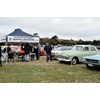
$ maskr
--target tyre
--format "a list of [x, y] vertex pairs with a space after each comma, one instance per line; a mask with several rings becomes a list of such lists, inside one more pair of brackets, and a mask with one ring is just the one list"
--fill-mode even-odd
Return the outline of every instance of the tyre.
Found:
[[64, 61], [59, 61], [60, 63], [64, 63]]
[[73, 58], [71, 62], [71, 64], [75, 65], [76, 64], [78, 63], [78, 58]]

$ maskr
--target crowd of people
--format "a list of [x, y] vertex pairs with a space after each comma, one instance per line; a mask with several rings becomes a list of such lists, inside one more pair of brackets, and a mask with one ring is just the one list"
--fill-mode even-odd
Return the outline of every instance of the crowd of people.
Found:
[[31, 60], [29, 59], [34, 60], [34, 58], [35, 56], [38, 61], [40, 57], [39, 51], [40, 53], [40, 49], [39, 45], [34, 45], [36, 46], [32, 45], [29, 45], [27, 42], [24, 46], [22, 43], [20, 50], [20, 54], [22, 57], [22, 61], [29, 61]]
[[[28, 43], [24, 44], [21, 44], [20, 49], [18, 55], [17, 53], [18, 57], [22, 58], [20, 59], [22, 62], [26, 61], [24, 62], [29, 62], [31, 60], [35, 60], [33, 59], [39, 60], [40, 58], [40, 48], [39, 44], [35, 45], [32, 45], [31, 43], [31, 45]], [[14, 62], [14, 56], [15, 52], [12, 51], [10, 45], [8, 45], [6, 49], [5, 47], [4, 49], [0, 51], [0, 54], [2, 52], [6, 52], [8, 56], [8, 60], [6, 61], [10, 62], [10, 61]], [[47, 42], [44, 48], [44, 49], [46, 56], [46, 62], [49, 62], [49, 59], [52, 63], [52, 55], [51, 54], [52, 46], [48, 43]], [[1, 55], [0, 57], [1, 59]]]

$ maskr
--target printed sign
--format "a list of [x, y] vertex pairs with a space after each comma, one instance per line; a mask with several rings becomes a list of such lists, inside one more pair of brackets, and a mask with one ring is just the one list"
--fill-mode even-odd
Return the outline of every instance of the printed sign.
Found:
[[39, 43], [39, 37], [33, 37], [21, 36], [8, 36], [8, 42], [22, 42], [35, 43]]
[[6, 37], [0, 37], [0, 42], [6, 42]]

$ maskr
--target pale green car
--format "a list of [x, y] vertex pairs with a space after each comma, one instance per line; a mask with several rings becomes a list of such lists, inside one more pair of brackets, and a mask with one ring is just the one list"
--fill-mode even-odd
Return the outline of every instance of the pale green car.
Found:
[[99, 52], [95, 46], [89, 45], [75, 45], [75, 47], [74, 45], [72, 49], [68, 51], [64, 51], [63, 53], [59, 53], [57, 58], [59, 62], [64, 62], [62, 61], [67, 62], [71, 62], [73, 64], [77, 64], [78, 62], [82, 62], [82, 57], [86, 56], [99, 54]]

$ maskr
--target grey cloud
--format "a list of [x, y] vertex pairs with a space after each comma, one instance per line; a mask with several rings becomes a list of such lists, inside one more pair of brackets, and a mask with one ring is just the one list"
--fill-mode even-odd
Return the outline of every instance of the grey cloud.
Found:
[[51, 36], [56, 35], [60, 38], [69, 39], [73, 38], [74, 39], [81, 39], [79, 38], [87, 40], [99, 39], [100, 27], [100, 19], [99, 17], [95, 18], [97, 17], [92, 18], [94, 17], [1, 17], [0, 20], [0, 33], [8, 34], [9, 33], [13, 31], [14, 31], [15, 28], [20, 28], [24, 31], [29, 32], [31, 34], [36, 33], [34, 32], [38, 32], [41, 38], [42, 37], [53, 37]]

